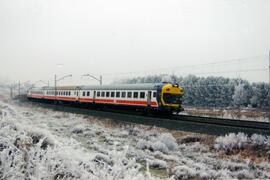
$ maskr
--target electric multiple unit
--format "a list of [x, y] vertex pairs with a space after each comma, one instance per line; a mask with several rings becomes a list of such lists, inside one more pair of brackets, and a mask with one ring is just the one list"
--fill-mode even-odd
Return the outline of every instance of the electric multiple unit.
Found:
[[182, 88], [178, 84], [164, 83], [159, 83], [151, 84], [146, 83], [144, 84], [129, 84], [113, 85], [91, 86], [63, 86], [55, 88], [56, 87], [47, 87], [36, 89], [29, 90], [27, 95], [28, 99], [32, 100], [36, 100], [49, 102], [78, 104], [82, 104], [91, 106], [96, 107], [111, 106], [119, 108], [127, 107], [137, 109], [141, 109], [159, 111], [174, 112], [178, 112], [182, 111], [182, 103], [181, 99], [184, 92]]

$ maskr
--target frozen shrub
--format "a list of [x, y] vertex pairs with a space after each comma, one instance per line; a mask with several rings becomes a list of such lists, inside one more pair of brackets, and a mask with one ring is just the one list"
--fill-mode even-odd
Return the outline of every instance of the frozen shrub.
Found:
[[234, 149], [241, 149], [245, 146], [248, 141], [248, 136], [243, 133], [239, 133], [236, 135], [235, 133], [231, 133], [225, 136], [226, 137], [222, 136], [217, 138], [214, 143], [214, 148], [217, 150], [223, 150], [227, 152], [229, 152], [233, 150]]
[[55, 145], [55, 142], [51, 139], [47, 137], [46, 137], [42, 139], [40, 144], [40, 148], [43, 149], [43, 150], [48, 148], [49, 146], [52, 147]]
[[157, 139], [167, 146], [168, 149], [172, 151], [175, 151], [177, 148], [177, 146], [175, 138], [169, 133], [164, 133], [166, 134], [163, 134], [159, 136], [158, 137]]
[[254, 147], [261, 146], [265, 144], [266, 140], [265, 136], [260, 135], [256, 134], [253, 134], [250, 139], [251, 139], [251, 145]]
[[254, 179], [255, 178], [253, 173], [245, 169], [240, 171], [239, 171], [235, 173], [236, 178], [235, 176], [235, 178], [240, 179]]
[[119, 133], [119, 137], [123, 138], [127, 138], [129, 136], [129, 132], [125, 130], [124, 130]]
[[108, 165], [113, 165], [113, 162], [109, 156], [102, 154], [101, 155], [100, 153], [96, 155], [94, 159], [94, 161], [100, 163], [104, 163]]
[[181, 180], [188, 179], [192, 178], [196, 176], [196, 171], [185, 165], [180, 165], [182, 166], [177, 166], [174, 168], [173, 168], [172, 172], [175, 178]]
[[140, 130], [136, 127], [132, 128], [129, 128], [128, 131], [129, 135], [137, 136], [140, 132]]
[[148, 161], [149, 165], [149, 167], [157, 169], [166, 169], [167, 167], [167, 163], [165, 161], [156, 159], [154, 160], [150, 160]]
[[9, 147], [10, 146], [10, 142], [7, 138], [3, 137], [0, 137], [0, 152]]
[[28, 149], [33, 145], [32, 138], [24, 134], [23, 135], [19, 135], [16, 139], [14, 143], [15, 146], [20, 149]]
[[159, 151], [165, 153], [166, 155], [169, 151], [168, 147], [163, 143], [159, 141], [158, 141], [154, 143], [152, 147], [153, 150], [155, 151]]
[[83, 133], [84, 129], [84, 127], [80, 126], [74, 126], [76, 127], [72, 128], [72, 133], [76, 134], [80, 134]]
[[141, 140], [137, 143], [137, 147], [140, 149], [144, 150], [145, 149], [150, 149], [154, 146], [153, 145], [151, 142], [141, 139], [143, 140]]

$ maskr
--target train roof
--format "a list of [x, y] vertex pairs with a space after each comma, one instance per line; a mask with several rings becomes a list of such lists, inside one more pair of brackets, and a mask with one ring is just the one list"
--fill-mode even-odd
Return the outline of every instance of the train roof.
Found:
[[85, 90], [117, 90], [158, 90], [156, 89], [162, 86], [162, 83], [143, 83], [141, 84], [123, 84], [113, 85], [91, 86], [81, 86], [80, 89]]
[[[59, 86], [56, 88], [56, 90], [157, 90], [157, 89], [162, 87], [163, 85], [163, 83], [141, 83], [139, 84], [127, 84], [109, 85], [98, 85], [80, 86]], [[34, 90], [55, 90], [55, 89], [54, 87], [45, 87], [41, 88], [37, 88]]]
[[[56, 90], [75, 90], [80, 89], [80, 86], [57, 86]], [[55, 87], [44, 87], [41, 89], [46, 90], [55, 90]]]

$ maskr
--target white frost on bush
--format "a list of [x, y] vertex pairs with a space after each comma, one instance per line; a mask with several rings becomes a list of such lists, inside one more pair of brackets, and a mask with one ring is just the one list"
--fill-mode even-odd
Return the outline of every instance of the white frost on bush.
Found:
[[174, 168], [173, 168], [172, 172], [176, 179], [181, 179], [183, 180], [192, 178], [196, 176], [196, 171], [193, 169], [185, 165], [180, 165], [182, 166], [177, 166]]
[[155, 159], [153, 160], [149, 160], [147, 161], [149, 165], [149, 167], [157, 169], [167, 169], [167, 165], [166, 161]]
[[255, 147], [258, 146], [264, 146], [268, 149], [270, 149], [270, 138], [269, 136], [265, 136], [256, 134], [253, 134], [250, 139], [251, 143], [251, 145]]
[[256, 134], [254, 134], [250, 137], [249, 137], [243, 133], [233, 134], [235, 133], [231, 133], [225, 136], [221, 136], [216, 139], [214, 143], [214, 148], [217, 150], [223, 150], [227, 152], [229, 152], [233, 150], [234, 149], [240, 149], [244, 148], [248, 146], [256, 147], [261, 146], [263, 146], [259, 148], [264, 148], [269, 151], [270, 147], [270, 137]]
[[145, 149], [149, 149], [153, 147], [153, 143], [152, 142], [141, 139], [142, 140], [139, 140], [138, 144], [137, 142], [137, 147], [140, 149], [144, 150]]
[[175, 151], [177, 149], [177, 145], [176, 140], [170, 133], [164, 133], [157, 137], [157, 139], [167, 146], [167, 148], [171, 151]]
[[176, 140], [175, 139], [171, 134], [167, 133], [163, 134], [162, 134], [156, 137], [147, 138], [148, 140], [141, 139], [137, 144], [137, 146], [138, 148], [143, 150], [147, 149], [151, 151], [159, 151], [163, 153], [167, 154], [171, 151], [175, 151], [177, 148]]
[[234, 149], [240, 149], [244, 147], [244, 146], [248, 141], [248, 136], [243, 133], [234, 134], [236, 133], [231, 133], [225, 136], [221, 136], [216, 139], [214, 143], [214, 147], [216, 150], [220, 150], [231, 151]]

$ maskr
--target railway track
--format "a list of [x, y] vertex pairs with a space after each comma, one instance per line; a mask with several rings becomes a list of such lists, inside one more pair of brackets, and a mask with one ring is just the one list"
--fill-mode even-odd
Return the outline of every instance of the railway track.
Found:
[[70, 106], [64, 105], [58, 106], [60, 105], [47, 104], [32, 102], [32, 104], [51, 109], [58, 111], [74, 113], [83, 114], [98, 117], [102, 119], [110, 119], [118, 123], [130, 123], [141, 124], [160, 127], [165, 128], [172, 130], [178, 130], [209, 134], [216, 135], [223, 135], [234, 132], [235, 133], [242, 132], [250, 135], [255, 133], [265, 135], [270, 135], [270, 123], [266, 122], [261, 122], [241, 120], [225, 119], [221, 118], [205, 117], [186, 115], [173, 115], [169, 117], [146, 116], [134, 111], [116, 110], [117, 109], [96, 110]]

